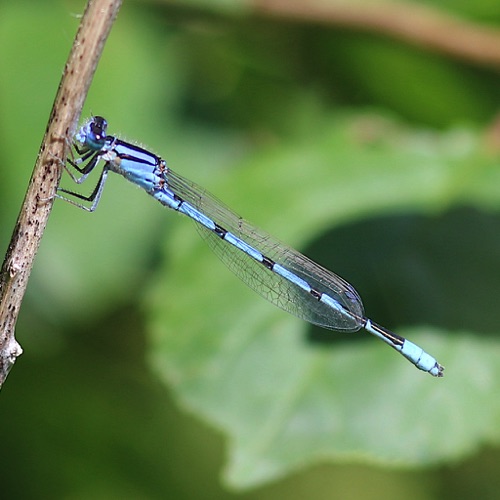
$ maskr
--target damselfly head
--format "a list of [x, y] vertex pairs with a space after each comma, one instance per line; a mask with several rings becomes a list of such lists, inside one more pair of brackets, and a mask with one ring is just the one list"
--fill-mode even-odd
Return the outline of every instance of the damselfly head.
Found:
[[105, 145], [107, 136], [106, 137], [107, 122], [102, 116], [94, 116], [82, 126], [75, 136], [75, 139], [84, 146], [89, 149], [95, 150], [97, 151], [102, 149]]

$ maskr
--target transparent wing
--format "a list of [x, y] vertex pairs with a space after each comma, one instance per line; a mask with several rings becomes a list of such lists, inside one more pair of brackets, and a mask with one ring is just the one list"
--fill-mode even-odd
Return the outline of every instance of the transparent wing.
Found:
[[352, 286], [336, 274], [324, 268], [251, 224], [237, 215], [212, 195], [199, 186], [169, 169], [165, 176], [169, 187], [173, 192], [225, 229], [247, 243], [264, 255], [306, 281], [311, 287], [329, 296], [340, 304], [345, 311], [339, 310], [317, 300], [313, 295], [272, 271], [200, 224], [196, 224], [199, 233], [225, 265], [251, 288], [278, 307], [304, 320], [328, 329], [343, 331], [358, 331], [361, 327], [364, 314], [361, 298]]

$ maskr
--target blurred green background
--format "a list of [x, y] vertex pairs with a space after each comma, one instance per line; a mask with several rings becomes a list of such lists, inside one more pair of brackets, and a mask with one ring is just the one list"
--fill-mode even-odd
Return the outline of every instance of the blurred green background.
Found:
[[[0, 478], [4, 498], [193, 498], [438, 499], [499, 498], [500, 390], [499, 342], [500, 236], [499, 100], [498, 67], [396, 40], [384, 33], [326, 19], [316, 24], [307, 16], [270, 16], [264, 8], [277, 2], [125, 1], [106, 47], [83, 113], [105, 115], [112, 134], [141, 143], [164, 157], [173, 169], [203, 186], [254, 223], [343, 276], [359, 290], [369, 317], [422, 345], [447, 368], [444, 380], [421, 373], [383, 344], [362, 333], [351, 335], [320, 331], [280, 311], [244, 287], [206, 247], [190, 221], [168, 211], [124, 180], [111, 175], [98, 211], [91, 215], [57, 200], [38, 255], [17, 326], [17, 337], [24, 350], [0, 394], [0, 434], [4, 452]], [[0, 240], [6, 250], [84, 4], [80, 1], [24, 0], [0, 3]], [[462, 17], [466, 31], [488, 24], [500, 38], [500, 12], [495, 2], [429, 2], [429, 12]], [[389, 17], [393, 7], [408, 9], [406, 19], [413, 19], [415, 2], [378, 4]], [[351, 4], [362, 13], [370, 2]], [[332, 8], [342, 4], [332, 0], [320, 4]]]

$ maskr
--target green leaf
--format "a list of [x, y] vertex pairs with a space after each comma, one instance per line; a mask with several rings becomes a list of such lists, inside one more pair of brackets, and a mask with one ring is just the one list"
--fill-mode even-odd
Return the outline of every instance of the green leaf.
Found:
[[[167, 241], [165, 264], [149, 297], [153, 346], [150, 354], [154, 367], [171, 388], [180, 404], [229, 436], [229, 459], [224, 480], [235, 488], [250, 487], [280, 477], [299, 467], [324, 460], [373, 462], [386, 465], [423, 466], [457, 459], [488, 440], [499, 441], [499, 399], [490, 396], [499, 392], [499, 342], [472, 330], [453, 330], [423, 324], [398, 328], [398, 333], [418, 343], [447, 367], [445, 379], [436, 379], [419, 371], [392, 350], [372, 337], [362, 342], [349, 341], [366, 333], [350, 335], [326, 332], [335, 339], [335, 345], [319, 345], [309, 340], [309, 325], [280, 311], [241, 285], [207, 249], [188, 220], [178, 220]], [[399, 125], [372, 115], [326, 122], [315, 137], [281, 144], [255, 155], [249, 162], [232, 171], [212, 191], [265, 230], [299, 249], [333, 228], [388, 214], [414, 213], [431, 215], [464, 203], [483, 208], [499, 208], [500, 170], [480, 149], [479, 139], [471, 132], [456, 129], [440, 136], [429, 132], [403, 130]], [[436, 290], [431, 290], [437, 303], [443, 299]], [[362, 261], [354, 264], [361, 270], [370, 264]], [[363, 245], [376, 246], [378, 241], [370, 240]], [[370, 310], [367, 315], [377, 321]]]

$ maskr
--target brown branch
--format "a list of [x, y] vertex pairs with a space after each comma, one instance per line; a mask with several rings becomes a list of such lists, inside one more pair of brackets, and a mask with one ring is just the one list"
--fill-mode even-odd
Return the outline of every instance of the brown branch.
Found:
[[27, 191], [0, 274], [0, 388], [17, 358], [23, 352], [15, 338], [14, 331], [17, 318], [37, 250], [52, 208], [53, 200], [61, 175], [61, 161], [66, 159], [68, 138], [72, 137], [106, 39], [121, 4], [121, 0], [90, 0], [84, 14], [79, 28], [60, 83], [47, 128]]
[[386, 34], [415, 45], [427, 48], [450, 56], [477, 64], [496, 67], [500, 65], [500, 30], [468, 22], [440, 11], [434, 8], [412, 3], [399, 3], [387, 1], [370, 4], [370, 2], [332, 2], [300, 0], [251, 0], [254, 11], [259, 14], [328, 25], [334, 25]]

